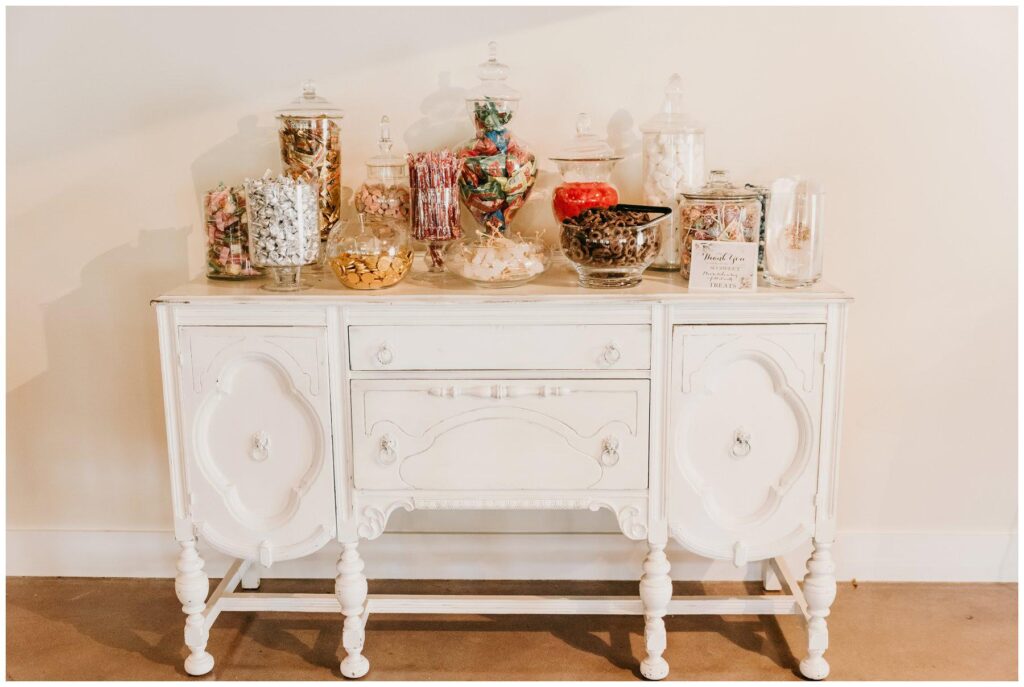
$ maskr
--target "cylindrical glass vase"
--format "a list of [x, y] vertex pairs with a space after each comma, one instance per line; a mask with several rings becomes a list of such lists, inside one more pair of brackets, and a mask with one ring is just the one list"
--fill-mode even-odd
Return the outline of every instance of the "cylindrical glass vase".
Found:
[[764, 276], [769, 283], [775, 286], [793, 288], [811, 285], [820, 280], [822, 272], [823, 254], [823, 229], [825, 193], [820, 184], [796, 177], [778, 178], [771, 186], [765, 225], [766, 236]]
[[427, 273], [418, 273], [418, 277], [435, 278], [445, 273], [445, 248], [447, 243], [462, 236], [459, 196], [459, 176], [463, 162], [448, 150], [410, 154], [408, 160], [410, 183], [410, 224], [412, 239], [425, 243]]
[[262, 271], [253, 264], [249, 252], [249, 237], [245, 190], [240, 186], [227, 187], [221, 183], [217, 188], [206, 193], [203, 198], [204, 223], [207, 235], [207, 277], [211, 279], [234, 280], [252, 279], [262, 276]]
[[266, 268], [272, 280], [261, 288], [272, 291], [294, 291], [306, 288], [301, 281], [302, 266], [316, 264], [320, 256], [319, 217], [317, 201], [317, 186], [282, 176], [277, 178], [247, 179], [245, 183], [249, 229], [250, 254], [255, 265]]

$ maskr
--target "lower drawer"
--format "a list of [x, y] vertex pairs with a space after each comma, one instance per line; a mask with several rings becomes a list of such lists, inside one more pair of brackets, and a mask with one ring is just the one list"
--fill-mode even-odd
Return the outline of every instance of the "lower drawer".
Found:
[[648, 478], [649, 381], [641, 380], [472, 380], [355, 380], [351, 382], [355, 487], [363, 489], [489, 490], [646, 489]]

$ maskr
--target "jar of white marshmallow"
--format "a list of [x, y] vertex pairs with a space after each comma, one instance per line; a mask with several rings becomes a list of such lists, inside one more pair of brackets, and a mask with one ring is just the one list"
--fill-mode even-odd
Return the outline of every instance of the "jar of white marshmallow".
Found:
[[[644, 200], [646, 204], [676, 208], [678, 195], [685, 190], [701, 186], [704, 180], [704, 131], [688, 122], [682, 111], [682, 80], [678, 74], [673, 74], [668, 82], [661, 111], [643, 124], [642, 173]], [[679, 270], [681, 263], [680, 253], [681, 239], [677, 223], [663, 236], [662, 247], [651, 268], [662, 270]]]

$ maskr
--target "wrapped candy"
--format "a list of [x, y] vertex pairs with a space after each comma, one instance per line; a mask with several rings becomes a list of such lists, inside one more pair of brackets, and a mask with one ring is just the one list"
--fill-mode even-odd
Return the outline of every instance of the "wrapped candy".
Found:
[[207, 277], [213, 279], [245, 279], [259, 277], [263, 272], [253, 265], [249, 252], [249, 236], [246, 209], [246, 197], [243, 187], [227, 187], [222, 183], [215, 189], [205, 194], [203, 198], [204, 217], [207, 236]]
[[460, 148], [458, 155], [464, 162], [459, 183], [460, 196], [467, 209], [487, 233], [504, 234], [518, 210], [523, 206], [535, 183], [538, 171], [535, 158], [507, 128], [519, 99], [519, 93], [504, 84], [509, 67], [496, 61], [496, 43], [489, 45], [490, 59], [479, 66], [480, 84], [467, 99], [476, 132], [475, 137]]

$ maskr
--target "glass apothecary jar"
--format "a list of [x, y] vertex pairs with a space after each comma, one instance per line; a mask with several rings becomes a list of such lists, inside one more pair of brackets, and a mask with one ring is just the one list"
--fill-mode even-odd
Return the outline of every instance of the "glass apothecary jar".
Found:
[[[645, 204], [675, 207], [679, 193], [701, 186], [704, 178], [704, 132], [688, 122], [682, 110], [682, 80], [678, 74], [673, 74], [668, 83], [660, 112], [642, 125], [642, 184]], [[664, 237], [661, 251], [651, 266], [652, 269], [677, 270], [680, 266], [680, 250], [681, 242], [678, 227], [671, 227]]]
[[562, 177], [562, 183], [555, 188], [552, 195], [552, 209], [556, 220], [560, 223], [590, 208], [606, 208], [618, 204], [618, 190], [609, 180], [615, 164], [622, 159], [607, 142], [591, 132], [591, 117], [585, 113], [579, 113], [576, 120], [576, 136], [550, 159], [556, 163]]
[[684, 278], [689, 278], [693, 240], [757, 242], [761, 215], [761, 205], [757, 193], [750, 189], [736, 187], [729, 181], [728, 172], [721, 170], [712, 170], [705, 185], [698, 189], [686, 191], [680, 194], [678, 203], [679, 229], [682, 239], [680, 254], [680, 272]]
[[665, 228], [672, 225], [674, 213], [670, 207], [621, 204], [606, 208], [592, 207], [561, 222], [560, 242], [563, 252], [577, 271], [580, 285], [591, 288], [617, 288], [634, 286], [640, 283], [643, 273], [659, 253]]
[[365, 181], [354, 193], [354, 205], [357, 213], [409, 222], [410, 196], [408, 166], [405, 158], [392, 154], [391, 150], [393, 145], [390, 132], [390, 122], [388, 116], [383, 116], [380, 122], [380, 137], [378, 143], [378, 154], [367, 161], [367, 175]]
[[320, 214], [321, 241], [326, 241], [331, 229], [340, 218], [342, 158], [340, 138], [340, 123], [343, 117], [343, 110], [317, 94], [315, 83], [307, 80], [302, 85], [302, 94], [277, 111], [276, 116], [279, 121], [279, 140], [284, 175], [295, 179], [315, 184], [318, 190], [318, 210]]
[[793, 288], [810, 285], [820, 280], [822, 272], [823, 254], [823, 232], [825, 193], [820, 184], [797, 177], [788, 177], [776, 180], [771, 186], [765, 225], [766, 235], [764, 276], [771, 285]]
[[447, 250], [446, 262], [448, 270], [460, 277], [481, 287], [496, 288], [515, 287], [531, 281], [542, 274], [549, 266], [551, 251], [539, 237], [530, 239], [514, 234], [507, 235], [487, 233], [480, 233], [473, 237], [454, 242]]
[[257, 278], [263, 275], [262, 271], [253, 264], [249, 252], [249, 236], [244, 187], [240, 186], [227, 187], [221, 183], [217, 188], [203, 195], [204, 222], [207, 235], [207, 277], [211, 279], [238, 280]]
[[489, 45], [489, 59], [480, 65], [478, 73], [481, 83], [467, 95], [466, 103], [475, 128], [475, 137], [458, 149], [457, 154], [463, 161], [459, 184], [461, 200], [485, 233], [505, 234], [515, 216], [525, 203], [535, 183], [538, 171], [534, 154], [528, 150], [523, 142], [509, 130], [508, 126], [518, 106], [520, 93], [506, 84], [509, 70], [508, 66], [497, 61], [497, 44], [493, 41]]
[[352, 289], [371, 290], [392, 286], [402, 280], [412, 268], [413, 252], [410, 236], [403, 222], [397, 218], [366, 214], [359, 214], [355, 219], [339, 221], [332, 230], [326, 245], [326, 261], [341, 284]]
[[246, 202], [249, 233], [250, 255], [255, 266], [266, 268], [273, 280], [261, 288], [273, 291], [294, 291], [306, 288], [301, 282], [301, 270], [304, 266], [316, 264], [321, 254], [317, 187], [313, 184], [283, 176], [274, 179], [268, 176], [262, 178], [245, 180]]

